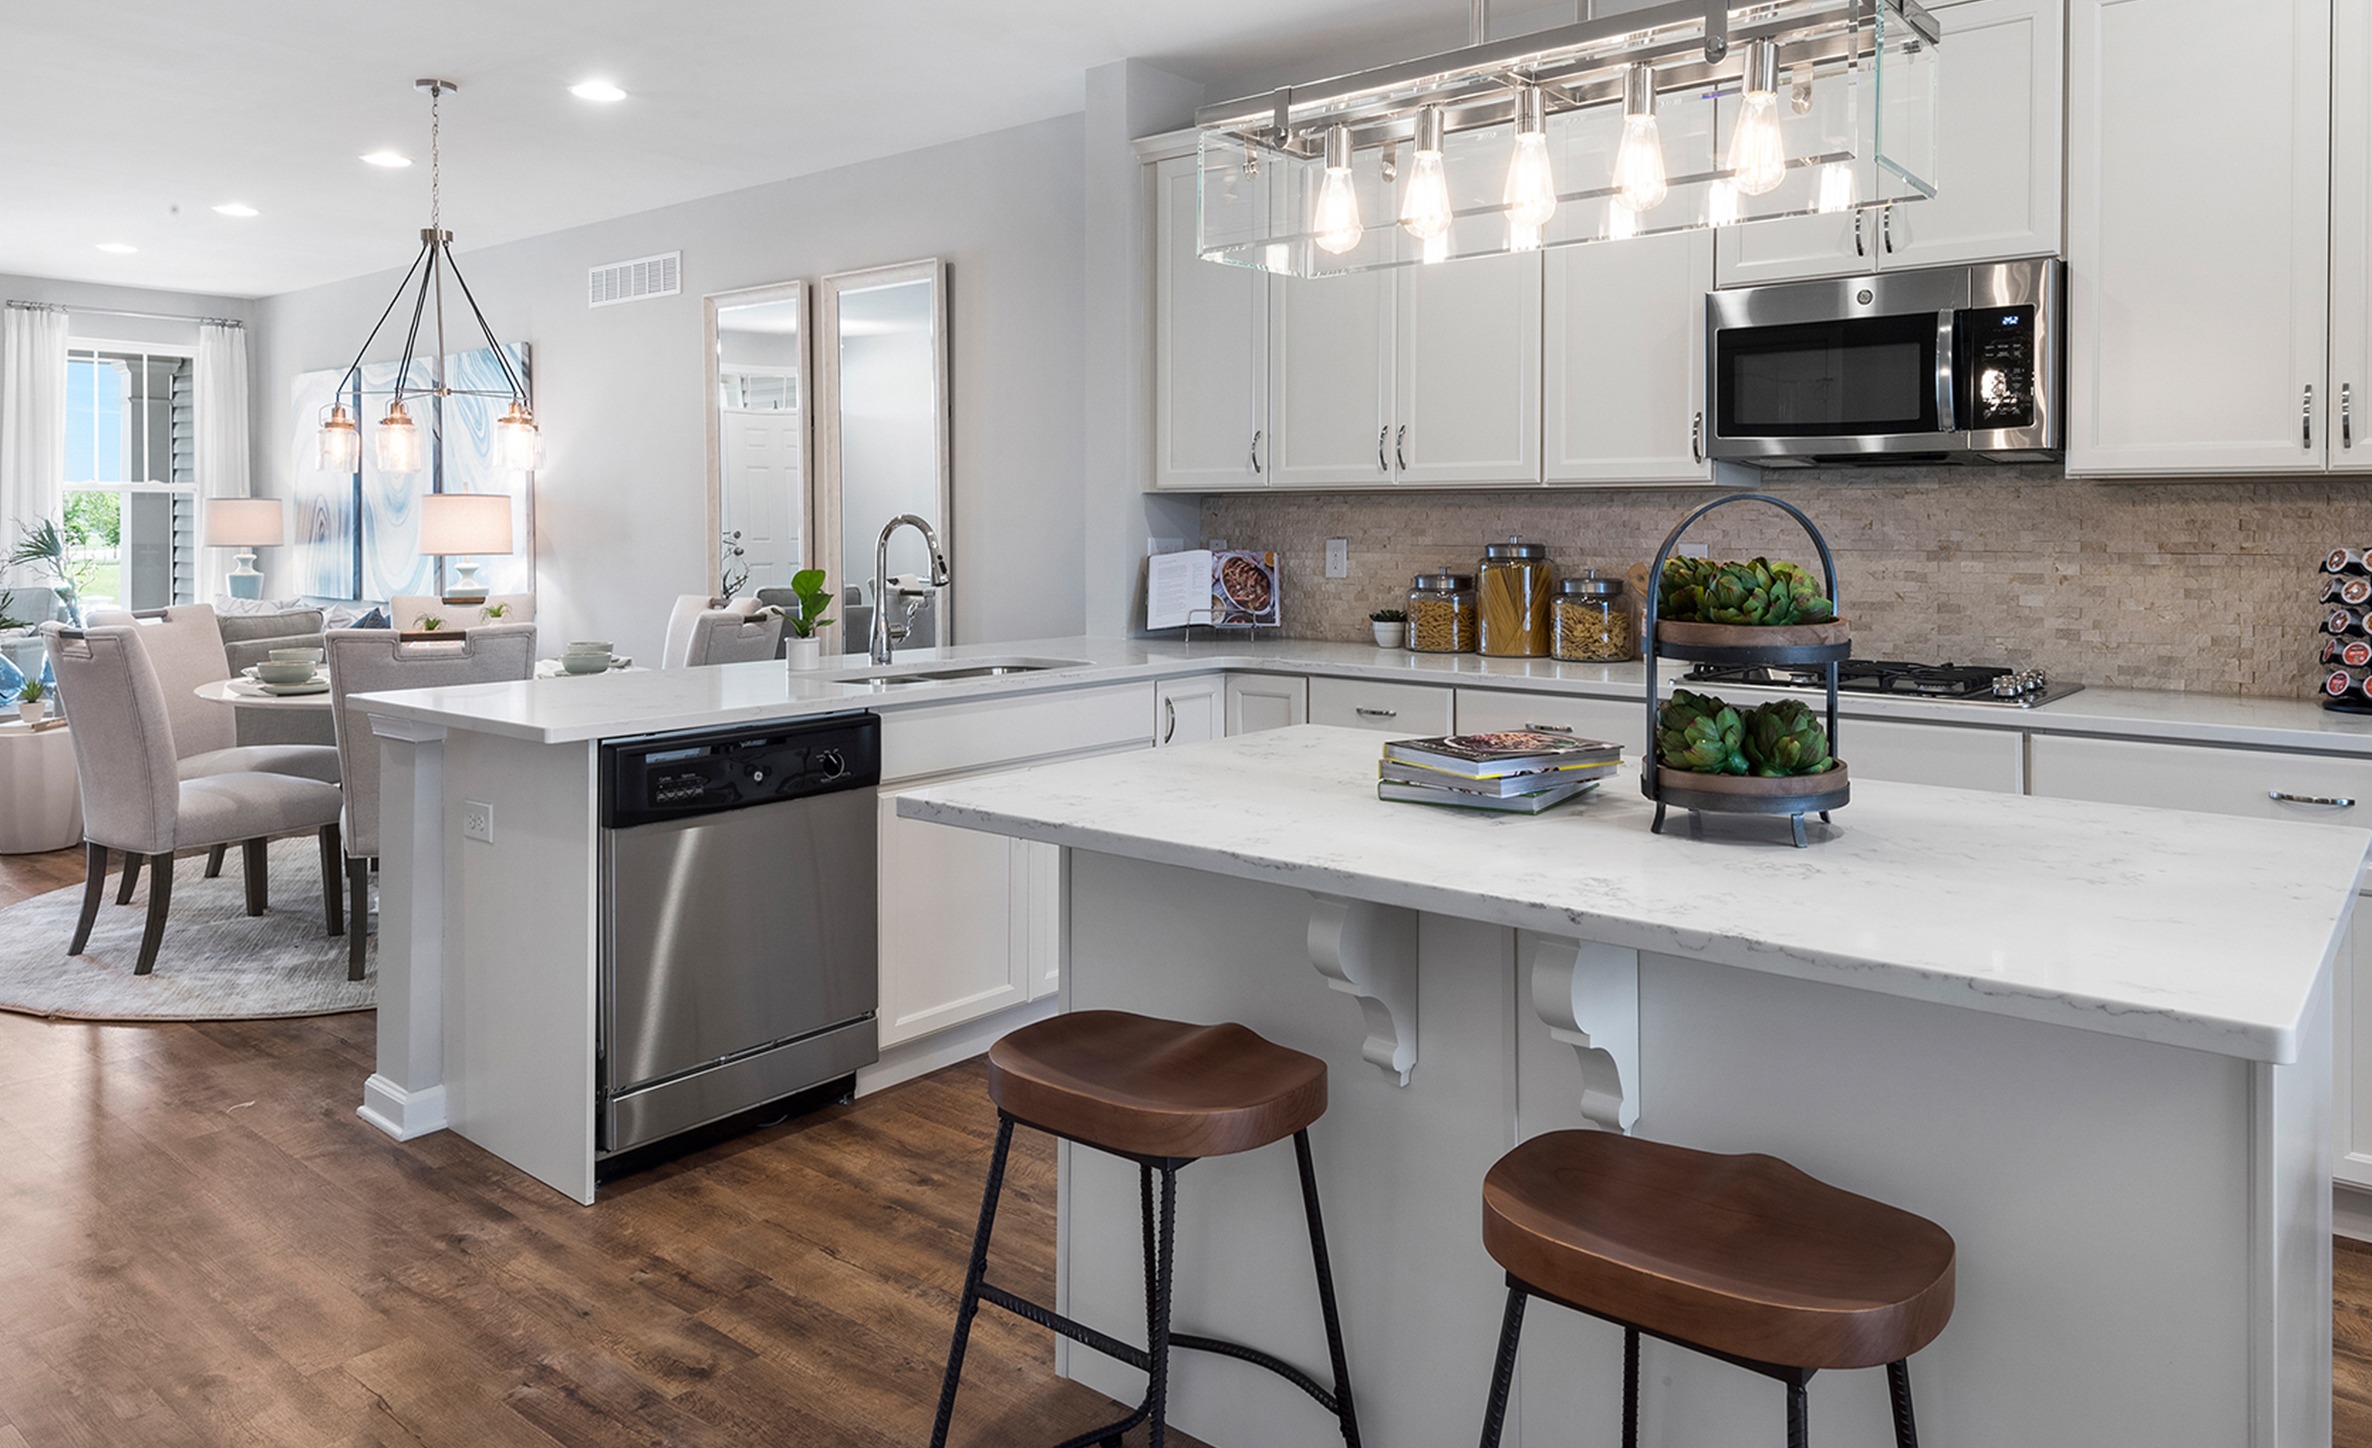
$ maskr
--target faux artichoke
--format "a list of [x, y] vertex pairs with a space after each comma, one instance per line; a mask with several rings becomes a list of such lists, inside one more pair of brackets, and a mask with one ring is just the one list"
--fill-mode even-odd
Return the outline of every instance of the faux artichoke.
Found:
[[1829, 738], [1818, 716], [1801, 701], [1791, 699], [1758, 705], [1745, 715], [1742, 750], [1754, 775], [1773, 777], [1823, 773], [1832, 766]]
[[1715, 563], [1694, 559], [1668, 558], [1659, 587], [1659, 616], [1671, 620], [1754, 626], [1820, 623], [1834, 619], [1834, 607], [1812, 575], [1796, 565], [1758, 557], [1748, 562]]
[[1748, 773], [1752, 765], [1744, 751], [1745, 723], [1736, 709], [1716, 698], [1677, 689], [1659, 712], [1656, 743], [1658, 758], [1663, 767], [1689, 772], [1740, 775]]
[[1715, 565], [1705, 560], [1673, 556], [1666, 561], [1659, 585], [1659, 613], [1661, 617], [1682, 621], [1693, 621], [1699, 618], [1703, 588], [1713, 575]]

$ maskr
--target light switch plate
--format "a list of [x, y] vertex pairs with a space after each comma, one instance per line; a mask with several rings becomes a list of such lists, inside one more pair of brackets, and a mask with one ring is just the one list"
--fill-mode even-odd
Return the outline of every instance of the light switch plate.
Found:
[[1346, 538], [1331, 538], [1326, 541], [1325, 562], [1325, 577], [1332, 579], [1345, 579], [1348, 575], [1348, 544]]
[[461, 814], [461, 829], [465, 839], [487, 844], [493, 844], [493, 812], [491, 804], [477, 801], [464, 801]]
[[1678, 556], [1696, 559], [1703, 559], [1709, 557], [1707, 544], [1682, 543], [1678, 548]]

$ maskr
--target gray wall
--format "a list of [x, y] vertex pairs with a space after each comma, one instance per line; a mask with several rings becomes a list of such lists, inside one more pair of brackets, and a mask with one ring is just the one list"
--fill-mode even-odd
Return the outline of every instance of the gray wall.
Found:
[[[537, 480], [538, 613], [547, 649], [568, 638], [612, 638], [625, 652], [654, 659], [673, 596], [706, 590], [715, 539], [708, 537], [701, 296], [708, 293], [930, 256], [948, 260], [959, 621], [969, 642], [1074, 634], [1084, 627], [1081, 416], [1084, 330], [1082, 117], [1072, 116], [474, 252], [459, 259], [499, 338], [529, 341], [547, 457]], [[262, 301], [256, 347], [259, 490], [286, 496], [295, 475], [290, 389], [297, 373], [345, 367], [401, 274], [391, 271]], [[583, 301], [587, 267], [680, 248], [683, 294], [591, 310]], [[398, 355], [401, 335], [374, 348], [375, 356]], [[390, 262], [401, 261], [402, 237], [390, 237]], [[452, 218], [466, 247], [468, 217]]]

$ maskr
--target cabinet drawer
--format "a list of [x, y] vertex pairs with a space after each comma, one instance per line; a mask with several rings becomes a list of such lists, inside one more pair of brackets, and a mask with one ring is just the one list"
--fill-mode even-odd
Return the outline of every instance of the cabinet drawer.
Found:
[[1644, 751], [1646, 732], [1644, 704], [1640, 698], [1616, 699], [1460, 687], [1456, 692], [1456, 726], [1459, 733], [1498, 732], [1535, 725], [1571, 731], [1582, 737], [1621, 744], [1627, 760], [1636, 761]]
[[1840, 720], [1837, 752], [1847, 761], [1855, 780], [1881, 780], [2017, 794], [2025, 792], [2024, 736], [2018, 731], [1847, 718]]
[[[2251, 750], [2037, 735], [2030, 742], [2030, 789], [2035, 795], [2180, 809], [2270, 819], [2287, 819], [2372, 827], [2372, 761]], [[2352, 799], [2352, 806], [2307, 804], [2314, 799]]]
[[1320, 677], [1309, 680], [1308, 719], [1310, 723], [1367, 728], [1414, 737], [1446, 734], [1451, 731], [1454, 691], [1445, 687]]
[[1068, 690], [883, 712], [882, 780], [892, 782], [959, 770], [989, 767], [1083, 750], [1149, 744], [1155, 707], [1151, 683]]

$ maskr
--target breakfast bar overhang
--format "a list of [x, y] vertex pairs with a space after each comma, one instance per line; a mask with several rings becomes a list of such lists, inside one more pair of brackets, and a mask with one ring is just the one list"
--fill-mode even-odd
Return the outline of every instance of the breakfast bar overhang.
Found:
[[[1487, 1383], [1504, 1282], [1480, 1244], [1480, 1182], [1497, 1155], [1539, 1132], [1586, 1125], [1721, 1152], [1763, 1152], [1941, 1223], [1959, 1243], [1960, 1303], [1949, 1329], [1912, 1363], [1924, 1435], [1963, 1448], [2130, 1443], [2306, 1448], [2329, 1443], [2332, 978], [2372, 835], [2326, 826], [2199, 819], [2178, 813], [1871, 782], [1800, 852], [1770, 820], [1682, 818], [1660, 837], [1628, 771], [1588, 798], [1540, 817], [1483, 815], [1375, 800], [1375, 734], [1306, 726], [1199, 745], [1061, 763], [903, 793], [900, 815], [1067, 847], [1065, 1005], [1243, 1024], [1329, 1063], [1332, 1105], [1314, 1138], [1365, 1441], [1381, 1448], [1427, 1448], [1473, 1440]], [[1292, 1176], [1258, 1160], [1215, 1159], [1182, 1177], [1177, 1324], [1189, 1332], [1218, 1325], [1309, 1366], [1325, 1360]], [[1065, 1148], [1058, 1311], [1121, 1333], [1145, 1320], [1133, 1170]], [[1619, 1330], [1559, 1313], [1528, 1335], [1506, 1442], [1536, 1447], [1615, 1440], [1621, 1399]], [[1664, 1447], [1775, 1441], [1777, 1390], [1761, 1378], [1649, 1342], [1640, 1441]], [[1173, 1423], [1209, 1442], [1318, 1443], [1331, 1431], [1295, 1393], [1243, 1364], [1189, 1354], [1172, 1369]], [[1824, 1373], [1810, 1389], [1814, 1441], [1843, 1448], [1891, 1441], [1880, 1374]], [[1064, 1371], [1127, 1401], [1142, 1377], [1081, 1348], [1063, 1348]]]

